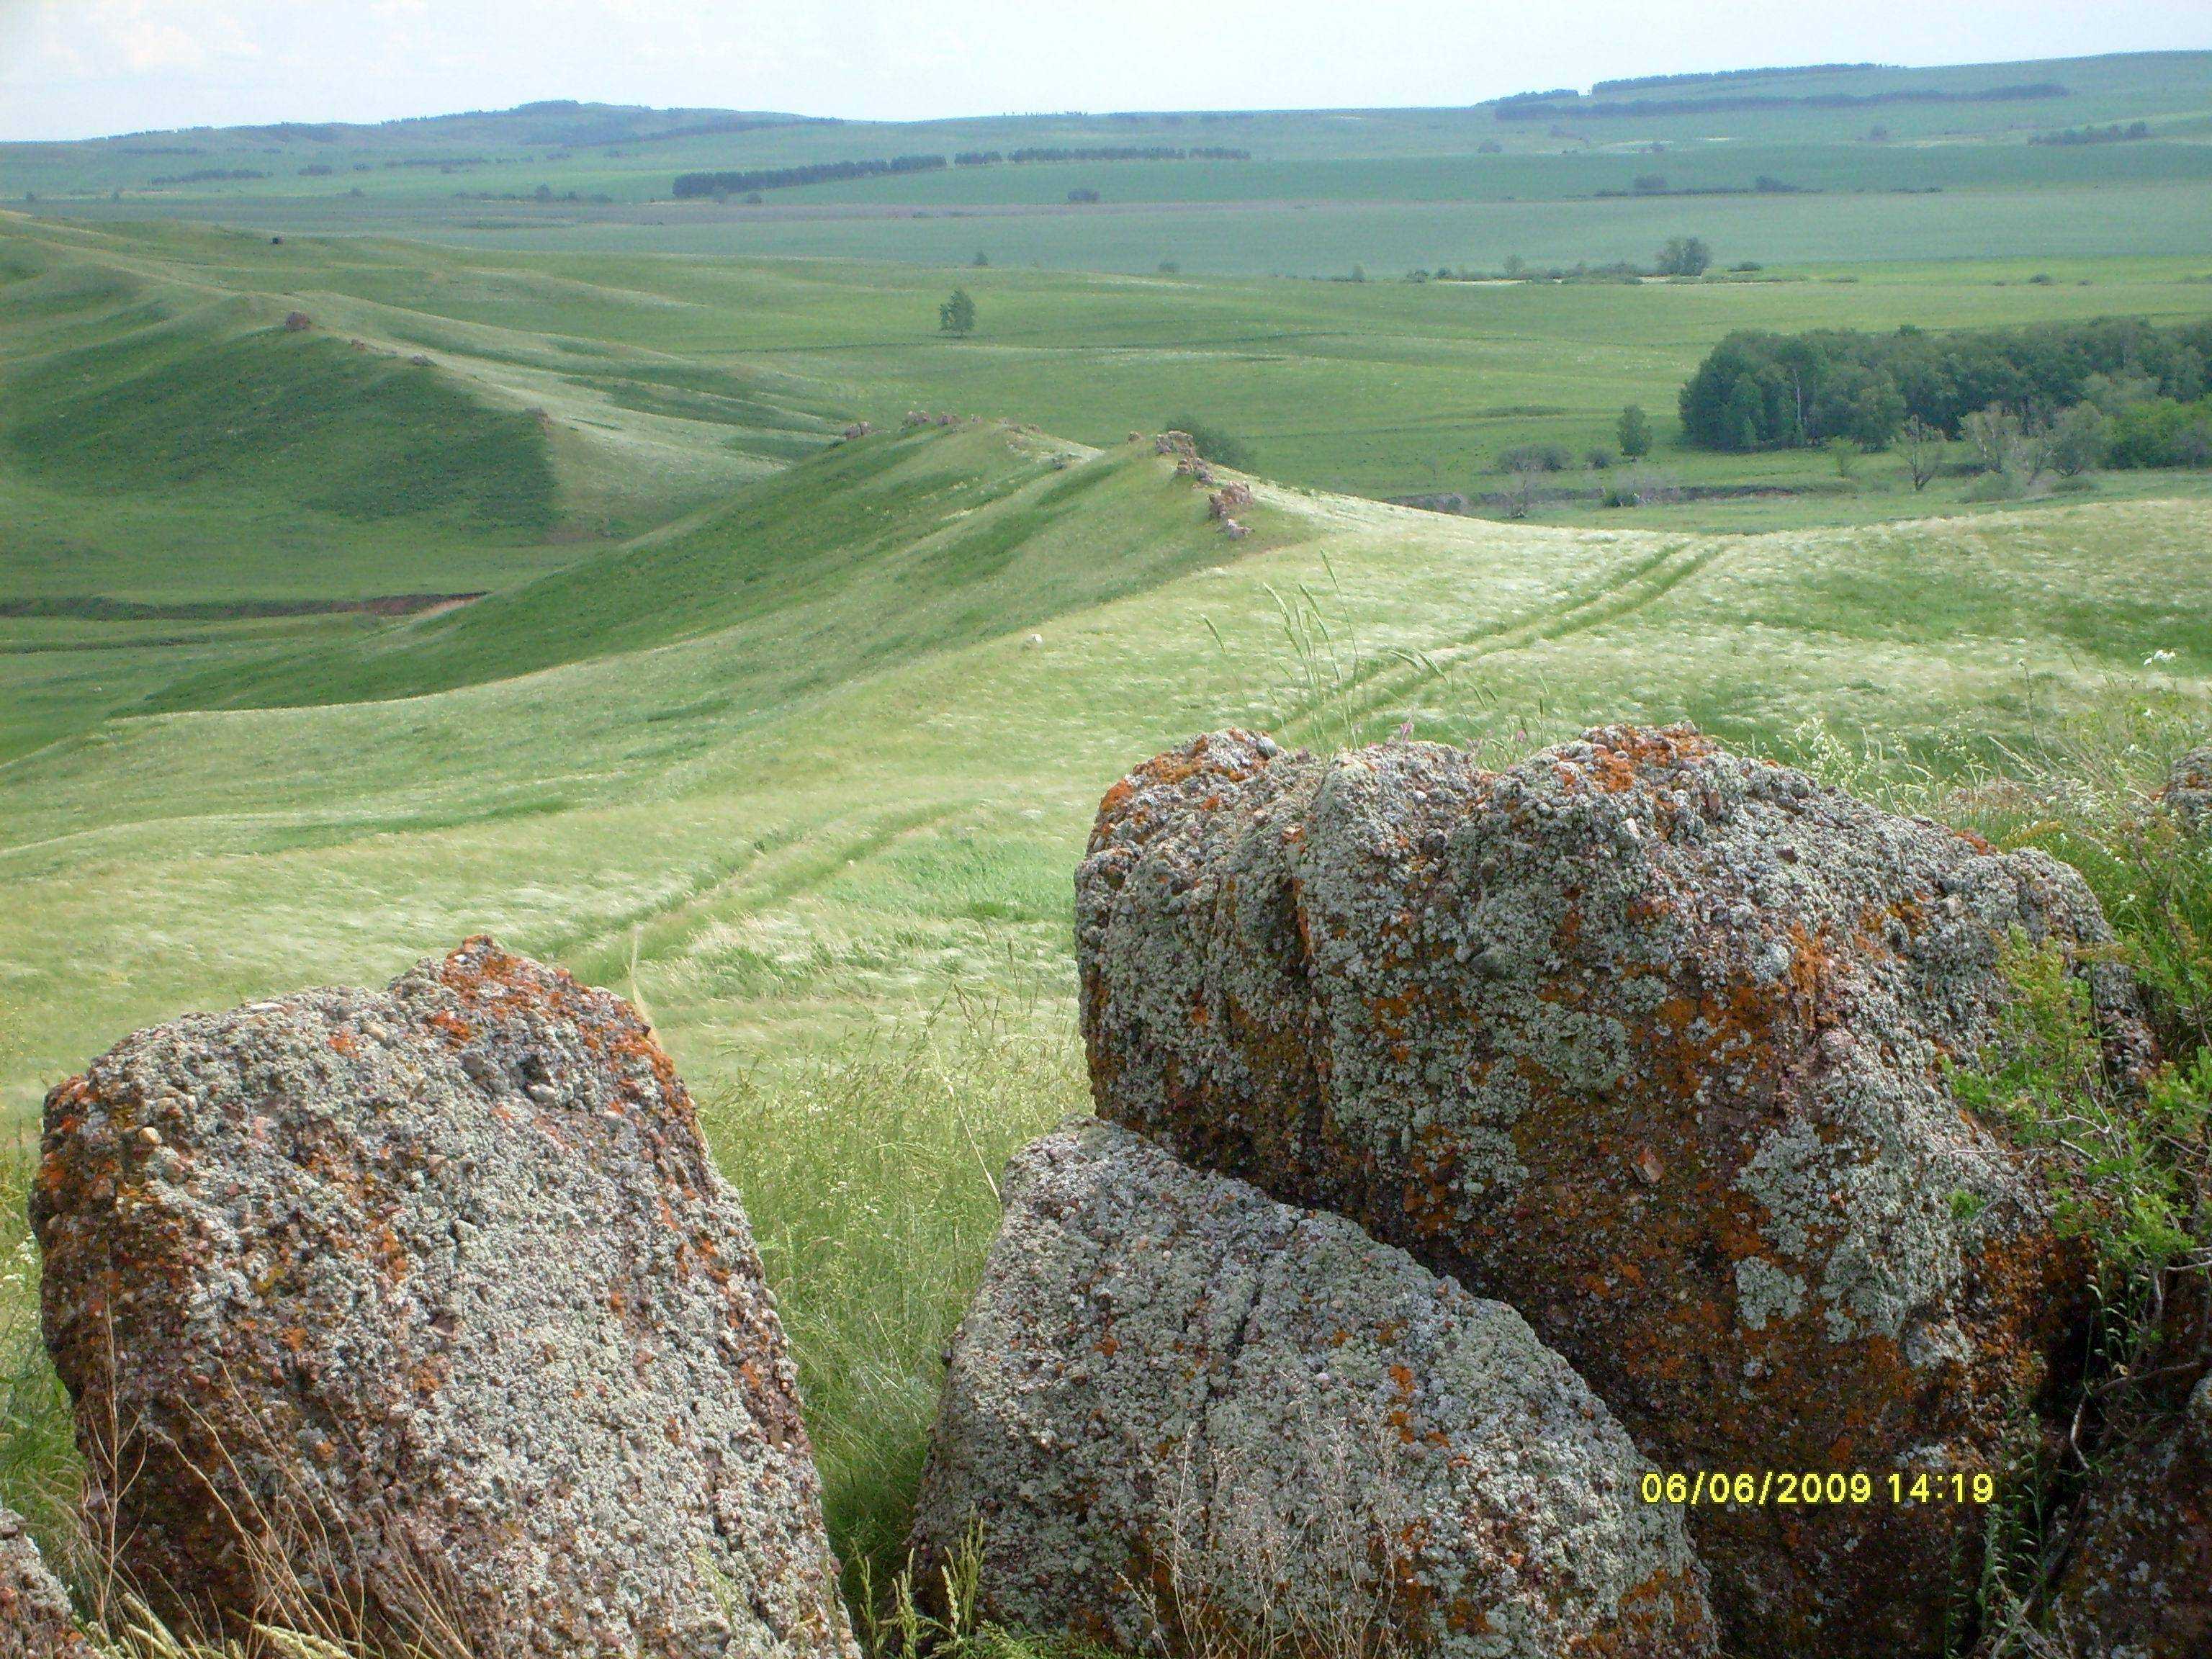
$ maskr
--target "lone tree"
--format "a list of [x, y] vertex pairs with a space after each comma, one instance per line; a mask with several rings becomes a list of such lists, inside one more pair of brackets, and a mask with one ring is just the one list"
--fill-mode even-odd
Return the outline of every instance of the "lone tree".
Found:
[[1621, 454], [1631, 459], [1641, 459], [1649, 453], [1653, 443], [1653, 432], [1649, 418], [1640, 406], [1633, 404], [1623, 407], [1617, 425], [1617, 441]]
[[1942, 464], [1946, 449], [1946, 439], [1943, 431], [1915, 416], [1905, 422], [1896, 445], [1905, 464], [1916, 493], [1922, 491], [1936, 475]]
[[940, 331], [958, 337], [966, 337], [973, 331], [976, 320], [976, 307], [972, 298], [963, 289], [956, 289], [946, 301], [939, 307]]
[[1702, 238], [1692, 236], [1670, 238], [1657, 254], [1656, 269], [1660, 275], [1694, 276], [1703, 275], [1712, 264], [1712, 253], [1709, 246]]

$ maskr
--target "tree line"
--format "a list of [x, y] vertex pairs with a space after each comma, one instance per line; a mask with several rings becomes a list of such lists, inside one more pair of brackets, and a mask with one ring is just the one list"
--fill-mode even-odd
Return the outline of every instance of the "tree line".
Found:
[[1594, 82], [1590, 90], [1593, 94], [1608, 94], [1740, 81], [1863, 72], [1899, 67], [1869, 62], [1820, 64], [1776, 68], [1752, 69], [1650, 76]]
[[1908, 435], [1954, 439], [1969, 435], [1973, 422], [2002, 418], [2032, 434], [2070, 429], [2094, 461], [2119, 466], [2202, 465], [2212, 459], [2212, 319], [2168, 325], [2122, 318], [1934, 335], [1908, 325], [1890, 335], [1825, 330], [1794, 335], [1747, 331], [1729, 335], [1707, 356], [1680, 392], [1680, 408], [1686, 441], [1693, 447], [1730, 452], [1812, 447], [1843, 441], [1875, 451]]
[[2089, 126], [2031, 135], [2027, 142], [2032, 145], [2053, 146], [2078, 146], [2145, 141], [2152, 137], [2152, 130], [2146, 121], [2138, 120], [2124, 126], [2116, 123], [2102, 128]]
[[1526, 94], [1499, 101], [1493, 108], [1497, 120], [1528, 121], [1601, 118], [1641, 118], [1790, 109], [1840, 109], [1887, 105], [1936, 105], [2036, 100], [2070, 96], [2069, 89], [2061, 83], [2046, 82], [1957, 91], [1927, 88], [1905, 88], [1864, 94], [1726, 94], [1703, 97], [1597, 100]]
[[1049, 162], [1107, 162], [1200, 160], [1248, 161], [1250, 150], [1226, 147], [1104, 146], [1074, 148], [1026, 147], [1004, 153], [995, 150], [967, 150], [949, 157], [941, 154], [903, 155], [887, 159], [835, 161], [780, 168], [687, 173], [676, 178], [672, 192], [678, 199], [723, 197], [843, 180], [941, 170], [950, 165], [966, 167]]
[[948, 161], [943, 155], [910, 155], [885, 159], [834, 161], [782, 168], [684, 173], [674, 180], [673, 193], [679, 199], [722, 196], [856, 179], [918, 173], [943, 169]]

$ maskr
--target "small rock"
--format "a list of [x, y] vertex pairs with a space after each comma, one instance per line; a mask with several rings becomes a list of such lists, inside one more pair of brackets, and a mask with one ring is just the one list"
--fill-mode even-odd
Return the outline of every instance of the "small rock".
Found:
[[254, 1619], [299, 1624], [298, 1606], [374, 1608], [373, 1638], [398, 1636], [430, 1599], [465, 1650], [501, 1659], [620, 1653], [650, 1659], [853, 1659], [789, 1356], [740, 1205], [710, 1164], [686, 1089], [630, 1006], [478, 939], [375, 992], [324, 989], [140, 1032], [49, 1095], [33, 1221], [44, 1253], [44, 1330], [76, 1407], [92, 1512], [112, 1522], [122, 1572], [173, 1626], [239, 1636]]
[[1269, 1606], [1283, 1619], [1373, 1620], [1369, 1651], [1471, 1659], [1553, 1659], [1565, 1653], [1682, 1659], [1711, 1650], [1702, 1575], [1675, 1509], [1640, 1501], [1644, 1459], [1608, 1411], [1510, 1307], [1476, 1297], [1340, 1218], [1280, 1206], [1243, 1182], [1194, 1170], [1136, 1134], [1095, 1121], [1045, 1138], [1017, 1157], [1004, 1183], [1007, 1212], [953, 1351], [917, 1510], [915, 1541], [931, 1576], [981, 1522], [984, 1616], [1144, 1652], [1156, 1632], [1222, 1620], [1251, 1626]]
[[2187, 832], [2195, 835], [2212, 835], [2212, 744], [2207, 744], [2186, 753], [2174, 764], [2161, 795], [2166, 805]]
[[2121, 1424], [2118, 1444], [2100, 1453], [2084, 1504], [2079, 1541], [2055, 1599], [2054, 1618], [2078, 1643], [2075, 1651], [2136, 1659], [2203, 1659], [2212, 1651], [2212, 1377], [2199, 1382], [2182, 1411]]
[[94, 1659], [93, 1650], [76, 1629], [69, 1595], [47, 1569], [21, 1516], [0, 1506], [0, 1659]]

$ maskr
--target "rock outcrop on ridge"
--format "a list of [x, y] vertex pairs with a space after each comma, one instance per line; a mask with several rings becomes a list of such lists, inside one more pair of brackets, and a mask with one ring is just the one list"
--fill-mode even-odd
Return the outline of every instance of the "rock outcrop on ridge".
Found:
[[1340, 1218], [1279, 1205], [1244, 1182], [1194, 1170], [1129, 1131], [1092, 1121], [1047, 1137], [1017, 1157], [1006, 1181], [1006, 1216], [954, 1350], [919, 1507], [915, 1539], [929, 1567], [951, 1560], [980, 1522], [983, 1613], [1025, 1629], [1067, 1632], [1133, 1652], [1196, 1650], [1208, 1625], [1237, 1624], [1247, 1651], [1265, 1651], [1270, 1632], [1314, 1652], [1419, 1652], [1464, 1659], [1555, 1659], [1556, 1655], [1692, 1656], [1711, 1651], [1711, 1622], [1679, 1511], [1641, 1498], [1642, 1458], [1603, 1405], [1510, 1308], [1477, 1297]]
[[119, 1540], [122, 1569], [163, 1614], [210, 1629], [314, 1608], [385, 1639], [425, 1634], [489, 1659], [625, 1655], [840, 1659], [852, 1654], [786, 1342], [739, 1204], [710, 1164], [686, 1090], [629, 1006], [480, 939], [377, 991], [319, 990], [141, 1031], [50, 1094], [33, 1219], [45, 1255], [45, 1334], [76, 1406], [96, 1529]]
[[2207, 744], [2185, 753], [2174, 763], [2161, 794], [2165, 804], [2188, 833], [2198, 835], [2212, 834], [2212, 744]]
[[[1336, 1212], [1477, 1292], [1510, 1304], [1579, 1370], [1660, 1469], [1750, 1474], [1766, 1503], [1697, 1509], [1692, 1524], [1728, 1648], [1757, 1655], [1872, 1656], [1937, 1650], [1953, 1544], [1978, 1536], [1980, 1515], [1956, 1505], [1778, 1504], [1766, 1476], [1990, 1470], [2077, 1318], [2087, 1280], [2085, 1247], [2060, 1237], [2035, 1163], [1954, 1098], [1945, 1068], [1976, 1056], [2010, 994], [1999, 957], [2010, 936], [2077, 951], [2111, 937], [2091, 893], [2064, 866], [1877, 809], [1679, 728], [1602, 728], [1492, 775], [1462, 750], [1404, 741], [1321, 761], [1237, 731], [1207, 736], [1143, 765], [1107, 794], [1077, 886], [1083, 1023], [1098, 1113], [1285, 1201]], [[2080, 953], [2116, 1068], [2140, 1068], [2148, 1050], [2125, 971]]]

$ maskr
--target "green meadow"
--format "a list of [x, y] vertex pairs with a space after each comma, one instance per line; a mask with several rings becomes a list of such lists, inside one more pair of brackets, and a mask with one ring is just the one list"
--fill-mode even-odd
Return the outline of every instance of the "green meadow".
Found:
[[[0, 1118], [27, 1132], [42, 1091], [137, 1025], [329, 981], [372, 981], [483, 931], [638, 1000], [696, 1090], [786, 1297], [842, 1548], [892, 1561], [948, 1332], [994, 1222], [991, 1177], [1010, 1147], [1085, 1098], [1072, 1044], [1071, 880], [1100, 793], [1151, 753], [1228, 723], [1323, 748], [1413, 732], [1508, 757], [1600, 721], [1682, 720], [1875, 790], [1964, 811], [2094, 727], [2132, 787], [2212, 720], [2212, 503], [2202, 471], [2104, 474], [2029, 500], [1981, 501], [1962, 464], [1916, 492], [1894, 455], [1704, 454], [1681, 446], [1675, 391], [1729, 331], [1978, 327], [2212, 310], [2212, 53], [1844, 76], [1851, 87], [1962, 90], [2050, 76], [2071, 89], [2050, 101], [1923, 103], [1525, 129], [1488, 109], [945, 124], [938, 131], [781, 123], [697, 133], [718, 112], [545, 112], [325, 135], [275, 130], [0, 149], [0, 193], [42, 200], [0, 217]], [[979, 143], [1249, 144], [1255, 161], [1092, 168], [1147, 198], [1069, 209], [1059, 164], [776, 193], [775, 204], [653, 204], [647, 176]], [[0, 1449], [0, 1496], [61, 1535], [71, 1475], [19, 1292], [0, 1301], [15, 1378]], [[1678, 233], [1761, 269], [1678, 282], [1434, 281], [1435, 267], [1641, 258]], [[1232, 539], [1152, 436], [1176, 421], [1231, 439], [1258, 499]], [[1585, 461], [1631, 402], [1650, 412], [1668, 503], [1608, 508]], [[1600, 197], [1623, 171], [1732, 186], [1747, 167], [1802, 182], [1805, 193]], [[1501, 452], [1558, 443], [1574, 461], [1508, 522]], [[459, 204], [451, 191], [598, 181], [611, 204]], [[2071, 149], [2025, 142], [2054, 125], [2145, 118], [2155, 139]], [[233, 191], [153, 186], [149, 168], [262, 170]], [[972, 337], [940, 333], [936, 307], [957, 282], [977, 302]], [[1454, 491], [1474, 514], [1426, 512], [1387, 498]]]

